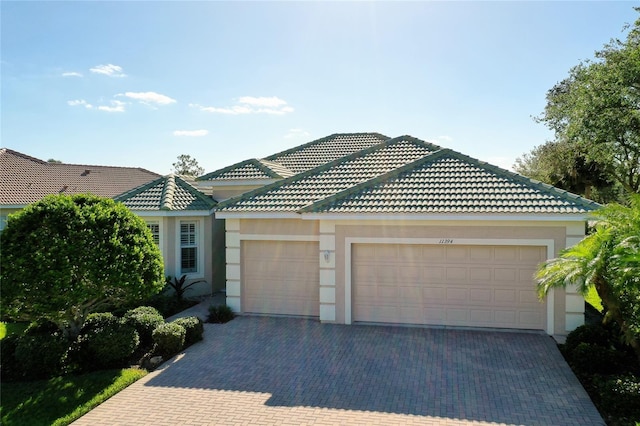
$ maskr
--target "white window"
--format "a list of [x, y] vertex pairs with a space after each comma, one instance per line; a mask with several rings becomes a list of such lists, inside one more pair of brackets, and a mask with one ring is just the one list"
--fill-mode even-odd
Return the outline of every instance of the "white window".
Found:
[[159, 246], [160, 244], [160, 226], [159, 222], [147, 222], [147, 226], [151, 232], [153, 239], [154, 243]]
[[181, 274], [198, 273], [198, 254], [199, 236], [198, 221], [180, 221], [180, 268]]

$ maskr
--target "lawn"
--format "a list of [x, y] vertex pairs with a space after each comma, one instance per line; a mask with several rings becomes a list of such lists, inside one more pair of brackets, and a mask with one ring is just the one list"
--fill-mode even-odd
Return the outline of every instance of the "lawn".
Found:
[[134, 369], [116, 369], [99, 371], [77, 376], [58, 377], [47, 380], [27, 382], [2, 383], [2, 399], [0, 409], [1, 424], [6, 426], [15, 425], [53, 425], [60, 426], [69, 424], [109, 398], [147, 374], [146, 370]]

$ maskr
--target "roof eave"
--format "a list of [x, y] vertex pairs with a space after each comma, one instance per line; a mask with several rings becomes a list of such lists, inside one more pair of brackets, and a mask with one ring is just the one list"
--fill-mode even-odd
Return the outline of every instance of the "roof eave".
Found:
[[521, 214], [480, 214], [458, 213], [443, 214], [443, 213], [434, 214], [416, 213], [336, 213], [332, 212], [326, 213], [301, 213], [301, 218], [305, 220], [381, 220], [388, 221], [392, 220], [431, 221], [506, 221], [547, 222], [585, 222], [589, 217], [591, 212], [564, 214], [525, 213]]

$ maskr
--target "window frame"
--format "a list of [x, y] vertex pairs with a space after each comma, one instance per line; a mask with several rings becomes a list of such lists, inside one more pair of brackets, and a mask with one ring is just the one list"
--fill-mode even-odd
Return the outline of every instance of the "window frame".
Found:
[[[176, 261], [175, 270], [178, 271], [177, 276], [187, 275], [188, 278], [204, 278], [204, 232], [202, 219], [191, 217], [186, 217], [178, 220], [176, 225]], [[195, 248], [196, 253], [195, 258], [195, 271], [188, 272], [184, 272], [182, 266], [182, 248]], [[182, 224], [193, 224], [194, 228], [193, 243], [182, 245]]]

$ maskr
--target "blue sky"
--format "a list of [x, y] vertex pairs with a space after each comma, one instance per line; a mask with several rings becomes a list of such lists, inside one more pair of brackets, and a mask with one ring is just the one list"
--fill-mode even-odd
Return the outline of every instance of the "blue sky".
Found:
[[545, 127], [531, 119], [544, 109], [546, 92], [582, 59], [588, 59], [612, 37], [624, 38], [623, 26], [636, 20], [633, 2], [154, 2], [1, 2], [1, 145], [41, 159], [55, 158], [70, 163], [142, 167], [165, 175], [179, 154], [190, 154], [209, 172], [248, 158], [259, 158], [336, 132], [379, 132], [391, 137], [408, 134], [508, 168], [516, 158], [553, 136]]

